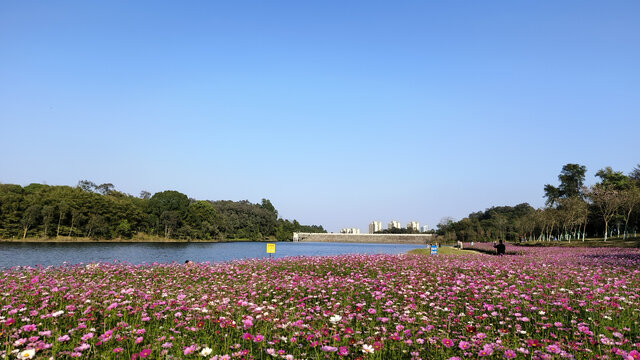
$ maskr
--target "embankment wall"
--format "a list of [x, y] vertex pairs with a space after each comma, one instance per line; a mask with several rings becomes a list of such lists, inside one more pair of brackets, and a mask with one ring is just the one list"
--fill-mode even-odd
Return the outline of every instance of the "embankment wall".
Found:
[[435, 240], [434, 234], [351, 234], [329, 233], [294, 233], [294, 241], [305, 242], [338, 242], [361, 243], [382, 243], [405, 244], [427, 244]]

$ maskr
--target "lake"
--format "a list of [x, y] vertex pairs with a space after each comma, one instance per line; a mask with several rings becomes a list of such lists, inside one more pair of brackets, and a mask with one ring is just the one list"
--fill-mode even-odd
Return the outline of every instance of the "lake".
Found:
[[[228, 243], [72, 243], [0, 243], [0, 269], [16, 266], [42, 266], [99, 262], [124, 262], [133, 264], [154, 263], [152, 262], [167, 263], [175, 262], [183, 263], [187, 260], [198, 262], [222, 262], [241, 259], [270, 257], [266, 252], [266, 242], [230, 242]], [[396, 254], [405, 253], [413, 249], [424, 247], [416, 244], [390, 244], [344, 243], [283, 242], [276, 244], [276, 253], [272, 256], [276, 258], [291, 256], [317, 256], [351, 254]]]

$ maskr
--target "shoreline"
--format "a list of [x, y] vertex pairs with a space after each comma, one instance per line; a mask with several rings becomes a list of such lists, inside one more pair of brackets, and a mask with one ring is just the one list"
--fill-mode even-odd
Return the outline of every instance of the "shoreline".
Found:
[[58, 238], [37, 238], [15, 239], [0, 239], [0, 243], [112, 243], [116, 244], [123, 243], [218, 243], [241, 242], [277, 242], [279, 241], [263, 240], [256, 241], [245, 239], [228, 239], [222, 240], [208, 239], [169, 239], [159, 238], [143, 239], [139, 238], [129, 239], [123, 239], [119, 238], [107, 240], [103, 239], [75, 238], [62, 237]]

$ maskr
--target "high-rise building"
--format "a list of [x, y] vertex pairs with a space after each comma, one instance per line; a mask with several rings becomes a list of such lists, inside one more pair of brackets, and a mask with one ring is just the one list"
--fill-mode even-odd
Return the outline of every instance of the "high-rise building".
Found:
[[419, 223], [415, 221], [412, 221], [407, 224], [406, 228], [409, 229], [417, 231], [419, 231]]
[[369, 233], [372, 234], [382, 230], [382, 223], [379, 221], [373, 221], [373, 222], [369, 224]]
[[395, 221], [391, 221], [388, 225], [388, 229], [400, 229], [401, 227], [400, 223], [401, 222], [393, 220]]
[[340, 230], [340, 233], [347, 234], [360, 234], [360, 229], [356, 228], [344, 228]]
[[429, 229], [428, 225], [423, 225], [422, 228], [422, 232], [426, 232], [430, 230]]

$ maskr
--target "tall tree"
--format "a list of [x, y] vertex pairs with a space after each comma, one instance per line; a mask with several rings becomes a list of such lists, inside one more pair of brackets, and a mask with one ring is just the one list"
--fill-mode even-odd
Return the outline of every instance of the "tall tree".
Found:
[[547, 205], [554, 205], [560, 198], [583, 197], [582, 189], [584, 182], [586, 170], [586, 167], [582, 165], [569, 163], [563, 166], [561, 173], [558, 177], [560, 184], [557, 188], [549, 184], [545, 185], [544, 189], [547, 200]]
[[629, 175], [629, 178], [636, 182], [637, 185], [640, 186], [640, 164], [638, 164], [631, 172]]
[[35, 224], [37, 220], [40, 215], [41, 210], [39, 205], [34, 205], [29, 206], [25, 211], [22, 218], [23, 234], [23, 239], [26, 238], [26, 235], [29, 229]]
[[640, 188], [636, 187], [632, 187], [621, 191], [621, 197], [622, 199], [620, 207], [622, 211], [622, 215], [625, 221], [624, 236], [622, 236], [626, 239], [628, 235], [628, 225], [631, 215], [634, 210], [640, 206]]
[[616, 214], [621, 205], [622, 201], [619, 191], [599, 184], [597, 184], [589, 188], [587, 195], [591, 201], [599, 210], [605, 224], [604, 239], [605, 243], [607, 241], [608, 233], [608, 225], [611, 220]]
[[606, 188], [610, 189], [619, 190], [617, 191], [628, 189], [633, 186], [631, 179], [625, 175], [620, 171], [614, 171], [611, 167], [607, 167], [598, 171], [595, 176], [599, 177], [601, 180], [600, 185]]
[[55, 215], [55, 207], [52, 205], [45, 205], [42, 209], [42, 214], [43, 228], [44, 226], [43, 233], [45, 238], [49, 238], [49, 226]]
[[69, 208], [68, 204], [64, 201], [62, 201], [58, 206], [58, 220], [56, 232], [56, 237], [58, 237], [60, 233], [60, 229], [62, 222], [66, 217], [69, 210]]

